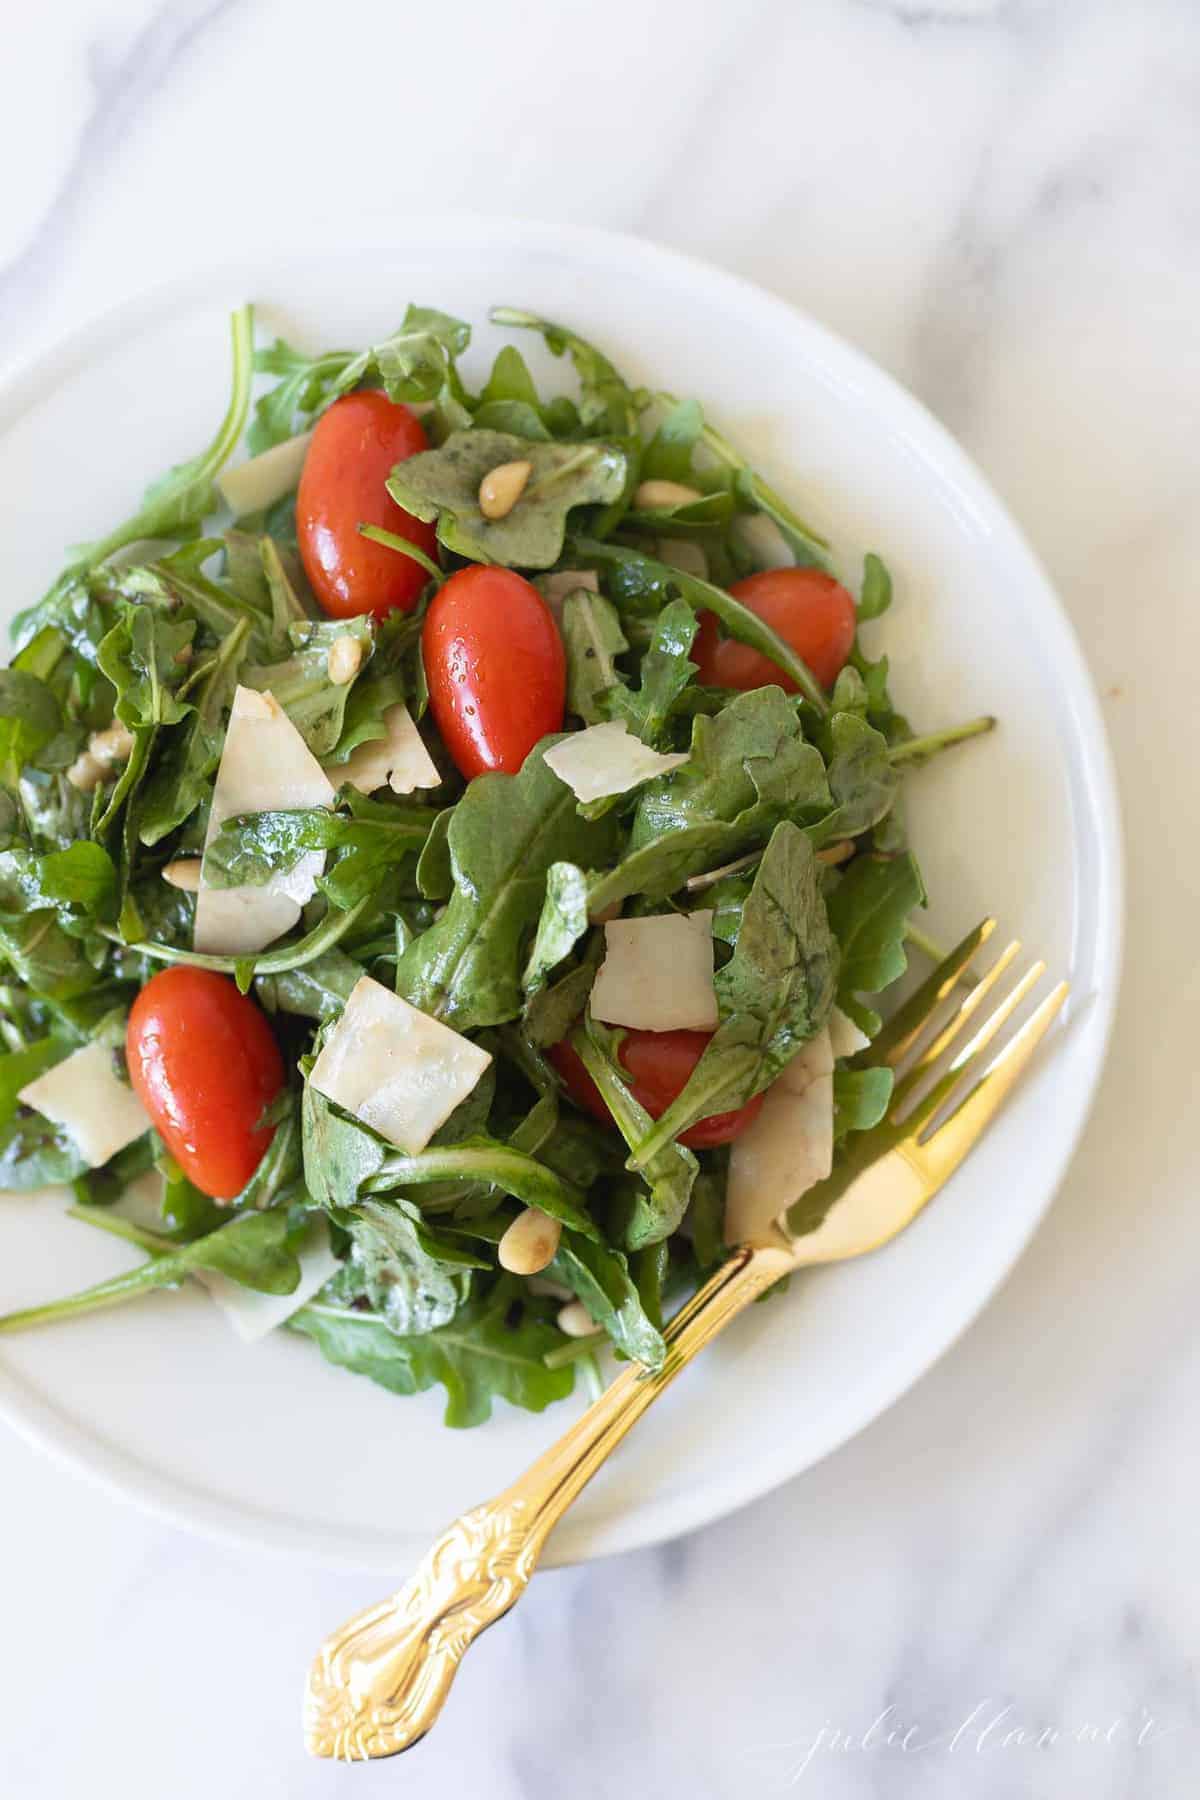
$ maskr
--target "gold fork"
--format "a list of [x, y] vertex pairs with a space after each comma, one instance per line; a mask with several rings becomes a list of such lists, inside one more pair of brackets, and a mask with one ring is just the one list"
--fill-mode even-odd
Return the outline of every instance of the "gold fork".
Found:
[[[437, 1719], [464, 1653], [479, 1634], [514, 1605], [530, 1579], [550, 1531], [633, 1424], [688, 1363], [736, 1316], [784, 1275], [802, 1267], [844, 1260], [882, 1246], [913, 1220], [976, 1143], [1020, 1076], [1066, 998], [1067, 983], [1057, 985], [981, 1074], [970, 1092], [942, 1123], [937, 1117], [981, 1068], [985, 1052], [1045, 970], [1038, 962], [986, 1014], [983, 1007], [1019, 953], [1019, 943], [1010, 944], [926, 1045], [920, 1045], [943, 1005], [996, 924], [989, 918], [966, 937], [893, 1017], [859, 1060], [864, 1066], [885, 1061], [898, 1075], [885, 1119], [858, 1137], [833, 1175], [804, 1197], [765, 1238], [737, 1249], [666, 1327], [667, 1360], [656, 1372], [631, 1363], [563, 1436], [503, 1493], [460, 1517], [433, 1545], [410, 1580], [397, 1594], [358, 1614], [326, 1639], [310, 1671], [305, 1698], [305, 1742], [311, 1754], [357, 1761], [388, 1756], [413, 1746]], [[952, 1060], [940, 1075], [936, 1068], [953, 1049]]]

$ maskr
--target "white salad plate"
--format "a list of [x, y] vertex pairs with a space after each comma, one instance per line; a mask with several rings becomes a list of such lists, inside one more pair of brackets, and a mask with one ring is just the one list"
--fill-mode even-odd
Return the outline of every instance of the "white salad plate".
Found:
[[[7, 521], [0, 552], [5, 619], [44, 591], [67, 544], [96, 536], [132, 510], [146, 481], [207, 442], [227, 403], [229, 310], [246, 298], [258, 303], [259, 338], [279, 332], [310, 347], [363, 345], [394, 328], [410, 299], [456, 313], [477, 328], [464, 368], [480, 379], [501, 342], [516, 339], [539, 377], [571, 381], [531, 334], [501, 333], [485, 323], [491, 303], [515, 304], [569, 323], [604, 348], [631, 379], [701, 399], [713, 419], [834, 543], [839, 571], [856, 588], [865, 550], [881, 552], [896, 579], [892, 613], [868, 628], [871, 652], [888, 651], [897, 703], [925, 730], [992, 711], [1001, 727], [908, 778], [910, 828], [932, 898], [925, 928], [949, 943], [989, 910], [1073, 985], [1069, 1012], [1013, 1103], [936, 1203], [889, 1249], [857, 1264], [805, 1276], [739, 1321], [659, 1403], [556, 1531], [549, 1560], [565, 1563], [664, 1540], [728, 1513], [810, 1466], [876, 1418], [950, 1346], [1001, 1284], [1048, 1207], [1081, 1132], [1105, 1052], [1119, 979], [1122, 878], [1114, 781], [1096, 699], [1065, 613], [1024, 538], [970, 460], [922, 407], [866, 358], [782, 302], [728, 274], [631, 238], [554, 225], [465, 220], [404, 223], [390, 248], [263, 254], [123, 305], [20, 372], [0, 393], [0, 479]], [[442, 1390], [404, 1400], [324, 1363], [312, 1342], [283, 1330], [247, 1348], [202, 1291], [191, 1287], [2, 1341], [0, 1411], [25, 1437], [107, 1488], [191, 1529], [400, 1575], [452, 1516], [502, 1487], [577, 1415], [581, 1396], [535, 1416], [498, 1404], [490, 1425], [460, 1433], [442, 1427]], [[0, 1195], [0, 1311], [59, 1295], [129, 1267], [137, 1252], [64, 1217], [62, 1195]]]

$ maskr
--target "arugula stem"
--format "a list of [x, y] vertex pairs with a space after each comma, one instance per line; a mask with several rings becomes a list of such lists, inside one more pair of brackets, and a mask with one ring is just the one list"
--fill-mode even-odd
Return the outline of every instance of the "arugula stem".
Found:
[[363, 537], [400, 553], [415, 561], [440, 585], [446, 578], [443, 570], [416, 545], [401, 536], [374, 525], [359, 523], [358, 530]]
[[[904, 935], [906, 940], [936, 965], [945, 961], [948, 954], [945, 948], [918, 927], [909, 922], [905, 927]], [[957, 977], [958, 984], [969, 989], [977, 985], [979, 978], [965, 969]]]
[[368, 893], [346, 911], [333, 910], [310, 932], [292, 945], [254, 957], [209, 955], [150, 941], [129, 944], [115, 928], [99, 924], [94, 927], [102, 936], [122, 948], [167, 964], [182, 964], [235, 975], [249, 964], [255, 976], [285, 973], [305, 966], [344, 937], [374, 901], [375, 895]]
[[[246, 305], [236, 310], [231, 319], [233, 358], [233, 376], [229, 404], [214, 440], [198, 460], [189, 477], [191, 485], [212, 480], [233, 453], [242, 434], [250, 405], [253, 377], [253, 307]], [[115, 551], [146, 536], [144, 508], [105, 537], [87, 548], [82, 566], [91, 569], [106, 561]]]
[[0, 1333], [7, 1333], [120, 1304], [145, 1292], [178, 1283], [190, 1272], [192, 1266], [183, 1250], [151, 1255], [147, 1261], [129, 1271], [62, 1299], [0, 1316]]
[[567, 1341], [544, 1354], [543, 1361], [547, 1368], [556, 1369], [567, 1366], [582, 1358], [590, 1355], [604, 1346], [608, 1340], [606, 1332], [598, 1331], [589, 1335]]
[[989, 732], [996, 727], [997, 719], [992, 715], [983, 715], [966, 723], [937, 732], [913, 738], [892, 747], [888, 752], [889, 761], [894, 766], [906, 763], [923, 761], [956, 744]]
[[694, 610], [714, 613], [730, 636], [756, 650], [786, 673], [821, 715], [829, 714], [829, 701], [809, 667], [775, 631], [729, 593], [696, 576], [681, 571], [629, 549], [593, 539], [576, 538], [571, 548], [582, 559], [607, 567], [640, 566], [655, 582], [672, 584]]
[[112, 1212], [111, 1208], [87, 1203], [80, 1203], [67, 1209], [67, 1216], [96, 1227], [147, 1252], [155, 1258], [175, 1248], [165, 1237], [140, 1227]]
[[191, 672], [178, 691], [179, 699], [185, 698], [212, 674], [240, 657], [243, 646], [250, 630], [250, 621], [246, 618], [240, 618], [222, 639], [214, 656]]
[[[706, 422], [702, 429], [702, 442], [725, 467], [745, 472], [750, 490], [761, 511], [775, 523], [792, 550], [822, 564], [830, 543], [799, 517], [781, 495], [760, 477], [727, 439]], [[657, 396], [660, 401], [673, 407], [680, 403], [676, 397], [664, 391]]]

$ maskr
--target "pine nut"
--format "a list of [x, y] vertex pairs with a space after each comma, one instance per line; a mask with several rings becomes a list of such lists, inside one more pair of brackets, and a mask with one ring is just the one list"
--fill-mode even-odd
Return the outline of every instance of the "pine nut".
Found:
[[557, 1250], [562, 1228], [560, 1223], [535, 1207], [528, 1207], [508, 1226], [499, 1243], [498, 1256], [501, 1267], [514, 1274], [527, 1276], [539, 1273], [553, 1260]]
[[847, 839], [830, 845], [816, 853], [816, 860], [828, 866], [835, 866], [846, 861], [854, 854], [855, 846], [853, 840]]
[[586, 1308], [581, 1301], [575, 1299], [562, 1307], [557, 1316], [558, 1329], [570, 1338], [581, 1338], [593, 1335], [597, 1328]]
[[532, 473], [532, 463], [527, 460], [516, 460], [495, 467], [485, 475], [480, 484], [478, 497], [480, 510], [486, 519], [497, 521], [507, 516], [520, 498]]
[[161, 872], [164, 880], [181, 891], [194, 893], [199, 891], [202, 861], [200, 857], [185, 857], [176, 859], [165, 865]]
[[66, 771], [66, 779], [81, 793], [90, 794], [99, 786], [105, 775], [105, 769], [101, 762], [88, 751], [83, 751]]
[[633, 499], [634, 509], [638, 511], [671, 509], [700, 500], [702, 496], [699, 491], [687, 485], [665, 479], [649, 479], [640, 483], [635, 491]]
[[570, 1301], [573, 1297], [572, 1290], [562, 1283], [544, 1276], [534, 1276], [529, 1278], [530, 1291], [539, 1296], [555, 1299], [562, 1303]]
[[363, 659], [363, 645], [360, 639], [350, 634], [341, 634], [333, 640], [327, 655], [327, 671], [329, 680], [335, 685], [346, 685], [357, 675]]
[[102, 769], [110, 769], [119, 763], [127, 762], [134, 746], [134, 738], [128, 728], [119, 720], [114, 719], [111, 725], [105, 729], [91, 734], [88, 745], [89, 752], [101, 765]]

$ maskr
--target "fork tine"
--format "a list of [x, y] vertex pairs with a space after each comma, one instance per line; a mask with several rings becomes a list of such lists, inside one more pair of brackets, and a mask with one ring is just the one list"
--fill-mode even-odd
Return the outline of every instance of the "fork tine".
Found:
[[[945, 1121], [918, 1148], [918, 1154], [939, 1185], [956, 1168], [987, 1127], [1017, 1082], [1064, 1004], [1070, 987], [1064, 980], [1055, 987], [1015, 1035], [993, 1059], [971, 1092]], [[960, 1077], [975, 1059], [964, 1052]]]
[[[1021, 948], [1019, 940], [1012, 940], [962, 1001], [950, 1018], [896, 1086], [892, 1106], [898, 1106], [915, 1088], [924, 1074], [936, 1064], [950, 1047], [1017, 956]], [[1044, 968], [1044, 964], [1038, 964], [1038, 973]]]
[[968, 933], [898, 1010], [876, 1036], [869, 1047], [850, 1063], [852, 1067], [865, 1067], [882, 1063], [894, 1069], [904, 1057], [938, 1007], [950, 993], [973, 958], [995, 929], [996, 919], [990, 916]]
[[901, 1128], [905, 1139], [915, 1143], [923, 1128], [947, 1103], [969, 1075], [977, 1069], [983, 1052], [1023, 1001], [1044, 972], [1046, 966], [1040, 960], [1027, 971], [1013, 989], [979, 1025], [966, 1044], [960, 1049], [941, 1076], [934, 1082], [902, 1119]]

